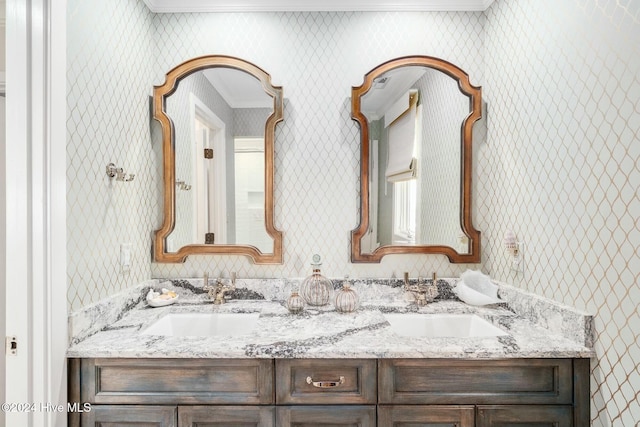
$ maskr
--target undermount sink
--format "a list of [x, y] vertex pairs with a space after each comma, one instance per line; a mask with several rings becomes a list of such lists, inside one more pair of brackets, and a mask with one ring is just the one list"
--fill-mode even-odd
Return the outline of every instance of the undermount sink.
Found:
[[478, 337], [499, 336], [508, 335], [507, 333], [478, 316], [471, 314], [420, 314], [412, 313], [408, 314], [396, 313], [384, 314], [385, 319], [389, 322], [394, 333], [401, 336], [414, 337], [453, 337], [457, 338]]
[[255, 329], [258, 319], [259, 313], [171, 313], [159, 319], [148, 327], [142, 333], [148, 335], [179, 336], [236, 336], [249, 334]]

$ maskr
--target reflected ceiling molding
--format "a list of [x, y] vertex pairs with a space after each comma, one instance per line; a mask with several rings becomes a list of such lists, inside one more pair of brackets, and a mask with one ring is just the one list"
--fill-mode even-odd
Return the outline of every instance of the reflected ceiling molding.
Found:
[[339, 11], [483, 11], [490, 7], [494, 0], [405, 0], [401, 2], [394, 0], [327, 0], [321, 1], [313, 0], [181, 0], [143, 0], [152, 12], [157, 13], [217, 12], [286, 12]]

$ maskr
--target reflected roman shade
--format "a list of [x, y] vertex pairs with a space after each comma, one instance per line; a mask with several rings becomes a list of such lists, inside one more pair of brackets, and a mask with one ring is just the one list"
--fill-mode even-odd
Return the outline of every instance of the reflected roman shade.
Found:
[[416, 89], [408, 92], [389, 108], [384, 117], [385, 127], [387, 128], [389, 149], [388, 154], [388, 160], [385, 175], [388, 182], [398, 182], [408, 180], [416, 177], [416, 169], [417, 161], [415, 157], [416, 133], [416, 115], [418, 96]]

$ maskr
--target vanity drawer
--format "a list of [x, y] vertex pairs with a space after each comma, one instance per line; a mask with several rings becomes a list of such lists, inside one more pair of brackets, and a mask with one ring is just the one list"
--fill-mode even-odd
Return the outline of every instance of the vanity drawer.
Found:
[[82, 359], [81, 365], [80, 394], [82, 401], [94, 404], [242, 404], [246, 405], [273, 404], [273, 361], [260, 359], [129, 359], [113, 358], [115, 359]]
[[375, 404], [377, 399], [376, 359], [342, 359], [336, 360], [312, 359], [276, 360], [276, 404]]
[[302, 405], [295, 406], [282, 406], [276, 407], [276, 423], [277, 427], [376, 427], [376, 406], [372, 405], [328, 405], [324, 406]]
[[573, 396], [573, 368], [571, 359], [525, 359], [491, 360], [411, 359], [380, 359], [379, 364], [379, 402], [385, 404], [517, 404], [521, 403], [534, 404], [572, 404]]

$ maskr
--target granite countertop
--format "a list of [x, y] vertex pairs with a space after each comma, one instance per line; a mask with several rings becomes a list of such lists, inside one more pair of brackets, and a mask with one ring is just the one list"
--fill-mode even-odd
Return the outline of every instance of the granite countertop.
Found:
[[[444, 280], [438, 283], [446, 296], [420, 308], [404, 299], [397, 283], [355, 283], [354, 287], [361, 293], [362, 304], [357, 311], [350, 313], [337, 313], [332, 306], [308, 307], [300, 314], [289, 314], [283, 296], [290, 292], [290, 282], [284, 281], [278, 294], [265, 295], [258, 292], [264, 284], [257, 280], [241, 282], [243, 299], [234, 300], [222, 305], [213, 305], [195, 280], [169, 282], [149, 281], [105, 303], [98, 304], [70, 317], [71, 344], [67, 352], [69, 358], [105, 357], [132, 358], [465, 358], [580, 358], [593, 356], [590, 334], [592, 320], [591, 316], [534, 296], [522, 293], [502, 283], [499, 295], [507, 302], [483, 307], [469, 306], [446, 292], [453, 283]], [[436, 338], [400, 336], [393, 332], [383, 314], [392, 312], [405, 313], [473, 313], [503, 330], [508, 335], [470, 338]], [[183, 312], [260, 313], [256, 327], [249, 335], [201, 337], [194, 336], [178, 337], [143, 334], [144, 329], [166, 314]], [[149, 288], [169, 287], [181, 295], [176, 304], [157, 308], [149, 307], [143, 298]], [[550, 328], [540, 319], [556, 319]]]

